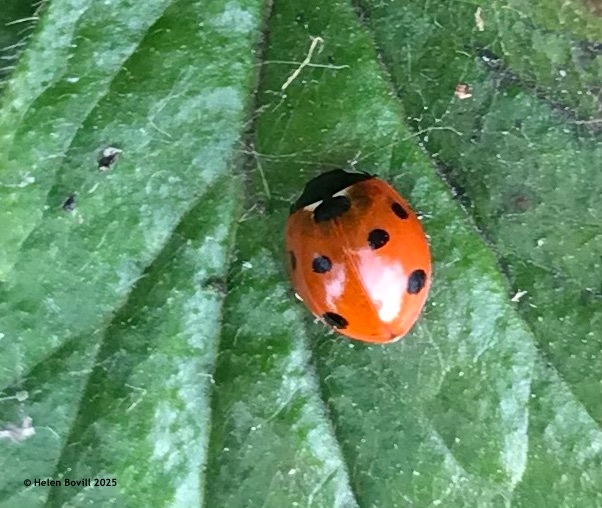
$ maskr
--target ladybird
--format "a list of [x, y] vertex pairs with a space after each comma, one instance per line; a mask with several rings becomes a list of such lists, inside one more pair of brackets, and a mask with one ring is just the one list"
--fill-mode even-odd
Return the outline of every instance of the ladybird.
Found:
[[315, 316], [340, 334], [356, 340], [373, 343], [388, 343], [399, 340], [408, 333], [418, 318], [427, 298], [431, 282], [431, 259], [428, 242], [420, 221], [405, 199], [385, 181], [367, 173], [350, 173], [339, 168], [322, 174], [307, 183], [299, 199], [291, 206], [286, 225], [286, 247], [289, 273], [297, 295]]

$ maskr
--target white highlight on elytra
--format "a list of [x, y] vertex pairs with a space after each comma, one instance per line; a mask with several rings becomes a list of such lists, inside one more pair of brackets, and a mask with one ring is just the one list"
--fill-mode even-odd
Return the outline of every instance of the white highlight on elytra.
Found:
[[340, 264], [336, 264], [332, 268], [326, 283], [327, 307], [330, 308], [335, 308], [337, 301], [342, 295], [345, 289], [346, 277], [345, 267]]
[[399, 264], [391, 264], [389, 260], [382, 260], [370, 250], [364, 249], [355, 254], [359, 258], [358, 267], [359, 275], [364, 287], [375, 307], [378, 313], [380, 320], [385, 323], [390, 323], [397, 317], [401, 304], [402, 297], [407, 283], [407, 278], [404, 273], [403, 267]]

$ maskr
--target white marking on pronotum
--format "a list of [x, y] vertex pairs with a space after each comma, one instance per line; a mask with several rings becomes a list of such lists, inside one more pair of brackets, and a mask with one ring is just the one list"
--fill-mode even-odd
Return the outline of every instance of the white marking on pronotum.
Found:
[[332, 197], [344, 196], [346, 197], [351, 186], [349, 186], [333, 194]]
[[303, 208], [305, 211], [312, 212], [324, 201], [321, 200], [319, 201], [318, 201], [306, 206]]
[[310, 36], [311, 41], [312, 41], [307, 55], [305, 59], [301, 63], [297, 69], [293, 72], [282, 86], [281, 89], [283, 91], [298, 77], [303, 68], [307, 66], [311, 63], [311, 59], [317, 45], [324, 42], [321, 37], [314, 37]]
[[[319, 200], [304, 207], [303, 210], [311, 212], [313, 212], [317, 207], [323, 203], [323, 200]], [[347, 196], [348, 192], [351, 186], [349, 186], [331, 195], [333, 196], [330, 197]]]

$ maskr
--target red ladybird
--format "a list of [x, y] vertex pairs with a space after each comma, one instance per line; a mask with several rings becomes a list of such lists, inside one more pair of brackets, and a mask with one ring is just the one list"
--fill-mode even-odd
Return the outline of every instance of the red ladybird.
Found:
[[407, 334], [416, 321], [425, 303], [431, 283], [431, 260], [428, 243], [420, 222], [405, 200], [387, 182], [365, 173], [351, 173], [338, 169], [320, 175], [309, 182], [300, 197], [291, 207], [286, 228], [286, 248], [288, 252], [291, 278], [298, 296], [314, 315], [343, 335], [366, 342], [383, 343], [395, 341]]

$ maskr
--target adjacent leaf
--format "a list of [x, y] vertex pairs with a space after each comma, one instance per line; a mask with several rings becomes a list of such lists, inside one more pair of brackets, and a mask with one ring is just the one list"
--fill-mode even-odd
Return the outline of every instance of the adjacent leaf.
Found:
[[34, 1], [26, 0], [4, 0], [0, 12], [0, 90], [4, 85], [4, 81], [15, 67], [22, 50], [25, 45], [29, 35], [33, 29], [37, 20], [37, 15], [41, 9], [41, 5]]
[[[211, 506], [287, 506], [288, 492], [299, 485], [297, 478], [285, 476], [293, 449], [300, 455], [308, 453], [299, 439], [299, 402], [295, 399], [274, 418], [266, 406], [279, 408], [277, 380], [288, 386], [286, 339], [305, 345], [305, 332], [288, 319], [294, 303], [283, 303], [278, 283], [285, 277], [283, 254], [282, 247], [264, 241], [283, 229], [288, 203], [305, 180], [323, 169], [357, 161], [356, 167], [388, 175], [419, 209], [426, 213], [425, 225], [432, 239], [435, 279], [430, 304], [414, 332], [404, 342], [387, 347], [373, 347], [324, 336], [323, 329], [304, 314], [321, 388], [350, 477], [351, 487], [360, 506], [580, 506], [595, 506], [600, 503], [602, 433], [585, 409], [538, 350], [535, 337], [514, 311], [494, 258], [460, 210], [404, 126], [399, 104], [392, 98], [369, 39], [344, 1], [321, 10], [319, 2], [287, 3], [274, 5], [258, 115], [253, 218], [242, 224], [238, 234], [239, 256], [223, 315], [233, 316], [233, 327], [225, 329], [236, 338], [218, 359], [215, 419], [228, 424], [214, 432], [209, 479]], [[324, 39], [312, 55], [311, 63], [289, 81], [312, 47], [311, 36]], [[256, 202], [266, 203], [273, 214], [260, 213]], [[319, 489], [338, 492], [334, 480]], [[281, 459], [270, 460], [266, 454], [273, 448]], [[342, 468], [333, 463], [332, 471], [342, 475]]]
[[[124, 300], [136, 280], [165, 243], [183, 215], [218, 177], [228, 174], [241, 130], [253, 72], [250, 52], [258, 25], [258, 7], [241, 8], [244, 25], [217, 1], [202, 8], [195, 2], [181, 12], [181, 5], [164, 2], [146, 3], [134, 13], [116, 4], [109, 12], [116, 18], [113, 26], [115, 41], [105, 40], [107, 21], [105, 8], [97, 4], [71, 9], [68, 2], [54, 2], [44, 25], [25, 58], [24, 70], [14, 76], [13, 87], [5, 97], [21, 94], [0, 113], [0, 129], [9, 148], [0, 151], [5, 157], [1, 179], [4, 210], [2, 217], [4, 261], [18, 254], [17, 264], [7, 272], [0, 307], [5, 345], [0, 360], [0, 388], [10, 384], [71, 337], [92, 335]], [[66, 70], [57, 64], [51, 69], [57, 84], [43, 89], [31, 105], [24, 98], [35, 91], [27, 83], [41, 77], [42, 69], [32, 63], [44, 58], [38, 46], [71, 19], [70, 30], [53, 56], [58, 59], [64, 49]], [[114, 144], [125, 152], [112, 170], [103, 173], [98, 170], [97, 158], [99, 151]], [[64, 213], [61, 205], [74, 192], [78, 195], [75, 214]], [[215, 60], [211, 41], [218, 38], [222, 56], [231, 55], [228, 60]], [[195, 52], [196, 64], [191, 67], [187, 47], [203, 48]], [[65, 14], [60, 9], [69, 10], [69, 15], [56, 22], [53, 17]], [[128, 40], [128, 29], [135, 30], [136, 40]], [[230, 26], [236, 26], [236, 32], [229, 35]], [[85, 41], [69, 49], [80, 38]], [[188, 12], [186, 22], [179, 18]]]
[[226, 264], [233, 226], [232, 221], [237, 209], [235, 198], [240, 192], [240, 181], [221, 178], [205, 191], [202, 202], [187, 215], [159, 256], [149, 268], [105, 333], [75, 421], [71, 428], [56, 469], [67, 478], [116, 478], [117, 488], [75, 488], [55, 489], [50, 492], [49, 504], [58, 506], [110, 502], [119, 506], [200, 506], [203, 501], [203, 481], [200, 472], [204, 465], [210, 422], [209, 400], [215, 359], [217, 352]]
[[[242, 190], [235, 171], [255, 73], [252, 50], [257, 41], [261, 9], [259, 2], [147, 2], [142, 6], [119, 1], [105, 4], [57, 1], [50, 6], [5, 95], [0, 117], [3, 274], [0, 305], [0, 377], [2, 429], [10, 429], [31, 417], [37, 434], [20, 444], [1, 439], [0, 470], [7, 472], [0, 482], [0, 502], [5, 506], [63, 505], [111, 499], [119, 504], [171, 502], [185, 506], [202, 498], [199, 469], [206, 440], [208, 402], [203, 402], [216, 352], [220, 297], [211, 288], [211, 276], [224, 277], [238, 196]], [[81, 478], [87, 473], [119, 480], [114, 488], [52, 490], [40, 487], [22, 488], [24, 478]], [[108, 171], [99, 172], [97, 153], [110, 145], [124, 152]], [[188, 455], [169, 463], [170, 446], [191, 445]], [[62, 205], [75, 192], [75, 210], [65, 211]], [[90, 444], [74, 458], [70, 453], [76, 443]], [[142, 495], [137, 489], [146, 485], [153, 488]], [[144, 441], [134, 441], [132, 436], [148, 436]], [[133, 442], [137, 451], [123, 448]], [[123, 428], [109, 428], [116, 420]], [[180, 428], [180, 438], [169, 435]]]
[[[358, 7], [374, 31], [378, 45], [384, 50], [387, 59], [404, 62], [402, 68], [407, 78], [401, 85], [423, 92], [426, 106], [439, 114], [439, 105], [429, 99], [445, 86], [452, 91], [459, 72], [463, 79], [471, 78], [470, 69], [476, 56], [493, 71], [499, 79], [509, 82], [519, 81], [535, 95], [546, 97], [560, 109], [567, 106], [573, 109], [566, 112], [572, 120], [580, 116], [586, 124], [598, 125], [601, 109], [600, 98], [602, 19], [602, 10], [597, 0], [535, 0], [496, 0], [487, 3], [476, 0], [463, 1], [431, 2], [425, 7], [424, 2], [358, 0]], [[409, 85], [416, 80], [427, 80], [434, 89], [423, 89]], [[393, 42], [404, 50], [389, 51]], [[384, 25], [395, 30], [385, 33]]]
[[[602, 188], [602, 173], [596, 170], [602, 151], [598, 137], [579, 131], [548, 103], [532, 95], [523, 82], [500, 81], [497, 75], [478, 62], [478, 57], [461, 51], [462, 47], [474, 45], [474, 36], [457, 31], [457, 22], [434, 30], [435, 20], [456, 19], [456, 6], [443, 2], [431, 2], [427, 11], [419, 1], [385, 5], [378, 2], [367, 2], [372, 12], [371, 23], [404, 103], [423, 135], [424, 144], [442, 164], [447, 175], [472, 205], [480, 227], [484, 229], [508, 274], [515, 292], [526, 291], [519, 304], [520, 312], [537, 337], [538, 345], [598, 424], [602, 424], [602, 212], [598, 204]], [[453, 98], [453, 85], [460, 82], [470, 83], [473, 97], [463, 100]], [[499, 40], [506, 48], [517, 42], [511, 34], [500, 31]], [[424, 33], [419, 43], [416, 38], [405, 39], [406, 29]], [[435, 82], [427, 78], [441, 72], [445, 64], [445, 78]], [[395, 49], [404, 43], [409, 51], [400, 53]], [[423, 107], [425, 99], [430, 106], [425, 114]], [[421, 58], [415, 57], [429, 48]], [[597, 26], [602, 31], [602, 19]]]

